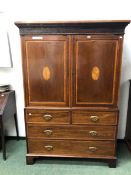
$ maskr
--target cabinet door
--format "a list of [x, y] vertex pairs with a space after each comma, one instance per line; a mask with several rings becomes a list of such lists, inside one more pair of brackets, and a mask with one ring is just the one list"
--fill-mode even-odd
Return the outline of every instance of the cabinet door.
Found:
[[68, 78], [69, 74], [68, 65], [68, 38], [67, 36], [57, 35], [45, 35], [43, 36], [34, 36], [30, 37], [28, 36], [22, 37], [23, 51], [23, 59], [25, 83], [25, 91], [26, 105], [37, 106], [68, 106], [68, 95], [68, 83], [69, 85]]
[[117, 106], [118, 88], [120, 75], [121, 51], [120, 47], [122, 44], [122, 40], [118, 39], [118, 36], [89, 36], [83, 35], [85, 36], [74, 36], [74, 41], [73, 39], [74, 47], [73, 70], [73, 80], [72, 84], [73, 88], [73, 106], [91, 106], [95, 105], [102, 106], [110, 106], [108, 105]]

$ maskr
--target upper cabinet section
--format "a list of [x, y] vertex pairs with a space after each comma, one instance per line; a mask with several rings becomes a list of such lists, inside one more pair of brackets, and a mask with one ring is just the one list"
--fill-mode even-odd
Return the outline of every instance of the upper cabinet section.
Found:
[[36, 22], [27, 23], [17, 22], [16, 24], [20, 29], [22, 45], [23, 65], [24, 78], [25, 100], [26, 106], [60, 107], [70, 107], [68, 108], [77, 107], [117, 107], [119, 89], [121, 60], [124, 30], [126, 26], [130, 21], [126, 20], [124, 21], [98, 21], [64, 22]]

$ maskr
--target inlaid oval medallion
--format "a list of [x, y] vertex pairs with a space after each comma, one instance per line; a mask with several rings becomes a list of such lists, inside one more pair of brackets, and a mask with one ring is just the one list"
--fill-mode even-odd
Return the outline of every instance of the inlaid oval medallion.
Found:
[[50, 71], [49, 66], [48, 68], [47, 66], [43, 68], [43, 76], [44, 80], [49, 80], [50, 78]]
[[100, 76], [100, 69], [96, 66], [95, 65], [92, 69], [91, 75], [92, 73], [92, 79], [94, 80], [98, 80]]

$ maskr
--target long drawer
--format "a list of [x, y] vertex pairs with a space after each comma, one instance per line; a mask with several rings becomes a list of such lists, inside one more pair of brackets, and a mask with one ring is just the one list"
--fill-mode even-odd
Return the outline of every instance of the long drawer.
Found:
[[116, 133], [116, 127], [114, 126], [104, 126], [100, 127], [96, 126], [80, 126], [75, 125], [69, 126], [59, 126], [61, 125], [54, 126], [46, 125], [48, 126], [42, 125], [34, 125], [28, 124], [27, 129], [27, 133], [28, 137], [46, 138], [57, 139], [73, 139], [84, 140], [96, 140], [101, 139], [106, 140], [111, 139], [111, 140], [115, 139]]
[[56, 111], [46, 110], [33, 110], [29, 109], [31, 110], [26, 110], [26, 122], [29, 123], [37, 123], [35, 122], [39, 123], [48, 124], [46, 123], [53, 124], [68, 124], [70, 123], [70, 119], [69, 112], [67, 111], [60, 111], [54, 110]]
[[117, 121], [118, 113], [116, 112], [96, 112], [80, 111], [75, 111], [73, 112], [72, 113], [72, 124], [88, 124], [103, 125], [117, 125]]
[[111, 141], [81, 141], [63, 140], [51, 140], [33, 139], [28, 139], [28, 145], [29, 153], [42, 154], [46, 156], [60, 156], [79, 157], [87, 157], [85, 158], [92, 157], [103, 157], [114, 156], [115, 152], [115, 142]]

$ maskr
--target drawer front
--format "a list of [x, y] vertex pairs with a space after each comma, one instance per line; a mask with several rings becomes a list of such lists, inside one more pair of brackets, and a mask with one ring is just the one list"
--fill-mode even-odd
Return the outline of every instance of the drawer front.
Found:
[[115, 152], [115, 142], [111, 141], [85, 141], [59, 140], [45, 140], [39, 139], [41, 140], [33, 139], [28, 139], [28, 141], [29, 153], [42, 154], [43, 154], [46, 156], [61, 156], [67, 156], [72, 157], [70, 156], [76, 157], [74, 156], [81, 157], [101, 157], [110, 156], [114, 156]]
[[70, 123], [70, 119], [69, 112], [67, 111], [56, 111], [40, 110], [27, 110], [26, 113], [26, 122], [29, 123], [40, 123], [38, 122], [42, 123], [59, 124], [68, 124]]
[[105, 126], [101, 127], [95, 126], [57, 126], [49, 126], [41, 125], [37, 126], [31, 125], [28, 124], [27, 129], [27, 133], [28, 137], [37, 137], [41, 138], [62, 139], [69, 139], [90, 140], [107, 140], [109, 139], [114, 140], [116, 135], [116, 127], [114, 126]]
[[101, 125], [99, 124], [106, 125], [117, 125], [117, 112], [92, 112], [81, 111], [77, 112], [72, 112], [72, 124], [94, 124], [98, 125], [96, 124]]

